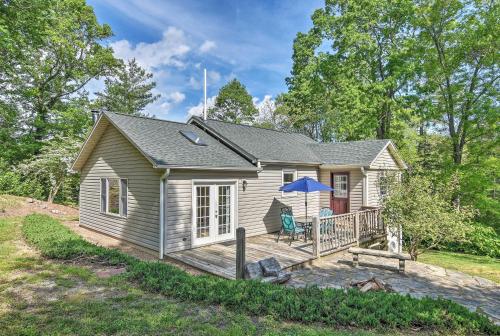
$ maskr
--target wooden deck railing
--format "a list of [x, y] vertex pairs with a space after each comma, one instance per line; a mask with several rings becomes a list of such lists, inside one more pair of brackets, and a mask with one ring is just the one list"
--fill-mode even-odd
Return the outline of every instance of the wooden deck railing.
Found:
[[313, 218], [313, 254], [316, 256], [327, 254], [367, 241], [375, 237], [385, 234], [385, 228], [381, 216], [381, 210], [377, 208], [320, 218], [316, 217]]

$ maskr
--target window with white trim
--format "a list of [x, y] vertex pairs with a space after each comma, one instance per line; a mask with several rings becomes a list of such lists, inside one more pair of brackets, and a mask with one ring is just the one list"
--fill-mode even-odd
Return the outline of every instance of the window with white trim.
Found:
[[101, 184], [100, 188], [101, 192], [100, 203], [100, 211], [103, 213], [118, 215], [123, 217], [127, 217], [128, 209], [128, 179], [112, 178], [101, 178]]
[[[295, 169], [283, 169], [282, 172], [282, 186], [286, 185], [293, 182], [297, 179], [297, 170]], [[295, 192], [282, 192], [283, 197], [284, 196], [295, 196], [298, 194]]]
[[390, 189], [391, 185], [400, 181], [401, 175], [400, 173], [389, 172], [385, 171], [380, 171], [378, 177], [378, 187], [380, 199], [382, 200], [387, 196], [390, 191]]
[[335, 174], [334, 177], [334, 197], [339, 198], [347, 198], [348, 196], [348, 175], [343, 175]]

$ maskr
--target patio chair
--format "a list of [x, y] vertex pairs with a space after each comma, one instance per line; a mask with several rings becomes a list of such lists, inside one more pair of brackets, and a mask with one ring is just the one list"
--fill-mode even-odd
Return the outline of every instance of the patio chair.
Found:
[[319, 214], [320, 218], [332, 216], [334, 215], [334, 211], [328, 207], [323, 207], [322, 209], [321, 207]]
[[293, 216], [292, 208], [290, 207], [284, 207], [282, 208], [281, 209], [281, 214], [285, 214]]
[[[335, 232], [335, 221], [331, 218], [329, 218], [322, 221], [321, 220], [320, 229], [321, 234], [325, 233], [327, 228], [331, 227], [333, 229], [328, 231], [333, 232], [331, 233]], [[334, 215], [334, 211], [327, 207], [325, 207], [320, 209], [320, 218], [330, 217]]]
[[306, 233], [305, 232], [304, 228], [296, 225], [295, 220], [293, 216], [289, 214], [282, 213], [281, 216], [281, 228], [278, 234], [277, 240], [277, 244], [282, 233], [288, 234], [290, 239], [289, 244], [290, 246], [296, 235], [302, 234]]

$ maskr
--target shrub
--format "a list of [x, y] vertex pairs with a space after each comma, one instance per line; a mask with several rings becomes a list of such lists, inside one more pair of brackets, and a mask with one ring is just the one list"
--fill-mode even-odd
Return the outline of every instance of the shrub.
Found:
[[496, 231], [491, 227], [477, 223], [473, 225], [466, 242], [447, 241], [437, 247], [442, 250], [472, 254], [489, 256], [495, 258], [500, 258], [500, 239]]
[[4, 171], [0, 170], [0, 193], [13, 195], [18, 196], [29, 196], [37, 199], [41, 199], [45, 198], [45, 193], [43, 185], [38, 180], [34, 179], [25, 179], [16, 171]]
[[494, 325], [484, 316], [469, 311], [465, 308], [449, 300], [425, 298], [417, 299], [393, 293], [374, 292], [362, 293], [358, 290], [320, 289], [316, 287], [297, 289], [252, 281], [233, 281], [211, 276], [193, 276], [174, 266], [159, 262], [140, 261], [119, 251], [96, 246], [84, 240], [54, 219], [48, 216], [35, 214], [26, 217], [23, 226], [23, 233], [28, 242], [34, 245], [46, 256], [51, 258], [68, 259], [84, 257], [112, 264], [125, 264], [131, 280], [136, 281], [145, 289], [179, 299], [222, 305], [239, 312], [256, 315], [269, 315], [282, 320], [291, 320], [306, 323], [321, 322], [334, 327], [339, 326], [371, 328], [398, 328], [423, 327], [429, 329], [475, 333], [500, 334], [500, 328]]
[[403, 244], [413, 260], [417, 260], [418, 255], [429, 249], [434, 248], [449, 240], [465, 241], [469, 231], [469, 222], [473, 215], [471, 210], [464, 207], [460, 208], [452, 206], [447, 194], [454, 190], [452, 185], [447, 186], [447, 189], [443, 190], [436, 188], [427, 177], [416, 175], [407, 175], [402, 182], [393, 184], [388, 195], [384, 200], [384, 209], [383, 214], [385, 223], [395, 231], [401, 228], [404, 236]]

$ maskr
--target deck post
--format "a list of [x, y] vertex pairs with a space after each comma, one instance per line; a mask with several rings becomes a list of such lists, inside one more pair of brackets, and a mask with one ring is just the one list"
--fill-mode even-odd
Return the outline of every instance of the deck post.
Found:
[[245, 229], [242, 227], [240, 227], [236, 229], [236, 279], [244, 279], [245, 263]]
[[316, 259], [320, 257], [321, 248], [320, 241], [320, 222], [319, 217], [315, 216], [312, 219], [312, 231], [313, 245], [312, 243], [313, 251], [313, 255]]
[[354, 215], [355, 230], [356, 242], [357, 246], [361, 245], [360, 244], [360, 220], [359, 211], [356, 211]]

